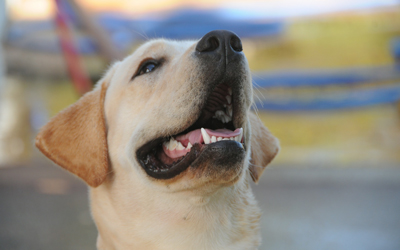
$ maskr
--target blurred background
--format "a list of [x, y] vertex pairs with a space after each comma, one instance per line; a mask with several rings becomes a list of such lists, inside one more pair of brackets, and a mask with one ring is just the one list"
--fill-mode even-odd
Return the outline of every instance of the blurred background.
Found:
[[0, 128], [0, 249], [95, 249], [96, 230], [90, 216], [86, 187], [81, 181], [50, 163], [33, 146], [34, 136], [50, 117], [74, 102], [96, 82], [110, 63], [124, 57], [145, 41], [159, 37], [174, 39], [198, 39], [211, 30], [228, 29], [240, 35], [252, 71], [256, 97], [256, 109], [264, 123], [281, 142], [281, 152], [264, 174], [260, 183], [252, 187], [263, 211], [262, 224], [263, 246], [259, 249], [332, 249], [367, 250], [400, 249], [400, 4], [397, 0], [246, 0], [196, 1], [168, 0], [130, 1], [116, 0], [0, 0]]

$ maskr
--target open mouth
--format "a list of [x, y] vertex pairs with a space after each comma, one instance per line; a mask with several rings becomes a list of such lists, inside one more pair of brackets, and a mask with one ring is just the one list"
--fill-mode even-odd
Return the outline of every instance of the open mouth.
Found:
[[173, 136], [158, 138], [147, 143], [137, 150], [137, 157], [140, 163], [148, 175], [160, 179], [166, 179], [174, 177], [188, 168], [200, 155], [206, 148], [215, 146], [233, 148], [244, 150], [243, 129], [234, 127], [234, 97], [232, 90], [228, 84], [219, 84], [208, 97], [207, 101], [203, 108], [197, 121], [188, 128], [181, 132]]

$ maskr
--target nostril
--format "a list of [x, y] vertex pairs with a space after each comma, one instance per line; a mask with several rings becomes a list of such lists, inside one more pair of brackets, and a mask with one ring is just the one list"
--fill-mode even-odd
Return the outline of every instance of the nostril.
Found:
[[230, 45], [234, 51], [239, 52], [241, 52], [243, 50], [242, 45], [240, 38], [235, 35], [233, 35], [230, 40]]
[[219, 41], [217, 37], [216, 36], [212, 36], [205, 39], [203, 38], [198, 44], [196, 48], [197, 51], [202, 52], [211, 52], [217, 50], [219, 46]]
[[211, 37], [209, 40], [209, 44], [210, 44], [209, 48], [210, 50], [208, 51], [213, 51], [217, 49], [219, 46], [219, 42], [217, 38], [215, 37]]

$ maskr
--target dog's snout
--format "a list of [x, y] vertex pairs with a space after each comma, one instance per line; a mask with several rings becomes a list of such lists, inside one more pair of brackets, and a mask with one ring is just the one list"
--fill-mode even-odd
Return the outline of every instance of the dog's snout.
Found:
[[210, 53], [210, 52], [222, 55], [226, 54], [229, 55], [238, 53], [242, 51], [242, 44], [240, 38], [234, 33], [229, 31], [223, 30], [216, 30], [208, 33], [201, 38], [196, 47], [196, 51], [200, 53]]

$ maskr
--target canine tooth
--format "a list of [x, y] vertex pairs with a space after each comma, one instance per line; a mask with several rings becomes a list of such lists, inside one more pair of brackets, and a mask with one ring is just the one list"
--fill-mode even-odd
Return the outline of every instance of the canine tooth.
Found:
[[217, 137], [217, 141], [221, 141], [222, 139], [222, 137]]
[[212, 135], [211, 140], [212, 143], [217, 141], [215, 136], [213, 136]]
[[209, 144], [211, 140], [209, 135], [208, 134], [203, 127], [202, 129], [201, 127], [201, 133], [205, 144]]
[[193, 148], [192, 147], [192, 144], [189, 142], [186, 148], [189, 149]]
[[238, 137], [238, 140], [237, 141], [241, 143], [243, 136], [243, 128], [240, 128], [240, 134], [236, 137]]
[[176, 149], [178, 150], [182, 150], [186, 148], [180, 143], [182, 142], [178, 142], [177, 145], [178, 145]]
[[228, 104], [231, 104], [231, 96], [229, 95], [227, 95], [226, 98], [228, 102]]
[[228, 88], [229, 95], [232, 95], [232, 89], [230, 88]]

